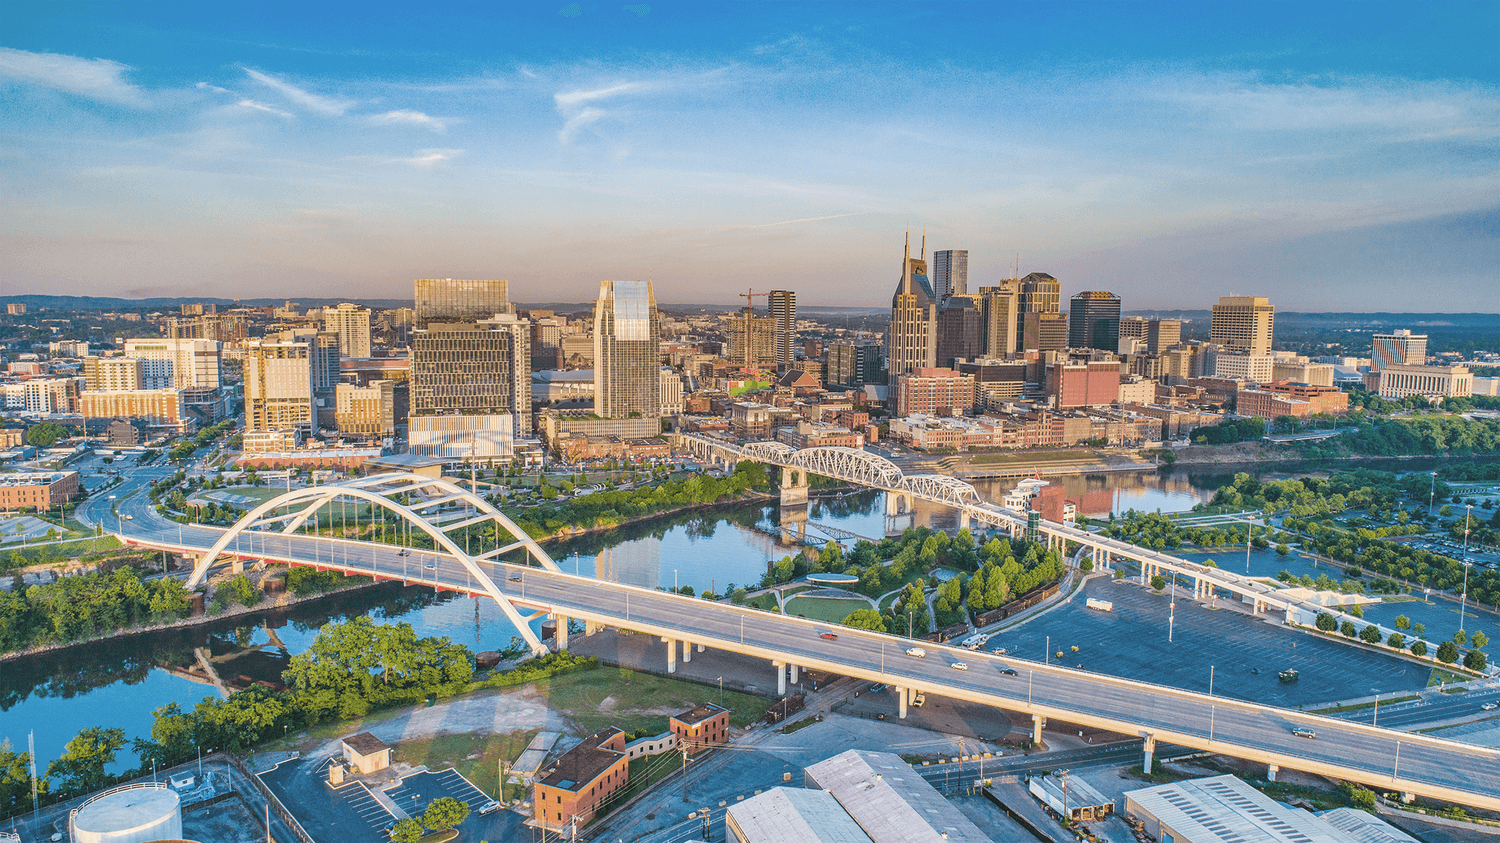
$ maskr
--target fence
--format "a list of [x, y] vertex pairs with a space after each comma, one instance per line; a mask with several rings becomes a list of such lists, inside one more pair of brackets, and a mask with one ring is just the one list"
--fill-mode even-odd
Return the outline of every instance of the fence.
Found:
[[308, 834], [297, 819], [288, 811], [278, 798], [261, 779], [249, 770], [242, 760], [237, 757], [229, 756], [228, 760], [237, 772], [252, 784], [279, 818], [297, 837], [303, 843], [316, 843], [312, 837]]

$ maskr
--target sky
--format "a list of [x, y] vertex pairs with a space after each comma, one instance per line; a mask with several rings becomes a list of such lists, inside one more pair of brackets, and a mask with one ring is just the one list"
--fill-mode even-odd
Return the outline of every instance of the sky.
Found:
[[385, 3], [9, 2], [0, 5], [0, 295], [410, 298], [415, 277], [506, 278], [517, 302], [589, 302], [603, 279], [651, 278], [659, 302], [736, 304], [741, 290], [795, 289], [802, 305], [889, 306], [909, 226], [914, 249], [968, 249], [971, 287], [1038, 270], [1059, 278], [1065, 295], [1102, 288], [1122, 296], [1124, 309], [1205, 309], [1221, 295], [1268, 295], [1280, 309], [1311, 311], [1500, 311], [1500, 2], [968, 3]]

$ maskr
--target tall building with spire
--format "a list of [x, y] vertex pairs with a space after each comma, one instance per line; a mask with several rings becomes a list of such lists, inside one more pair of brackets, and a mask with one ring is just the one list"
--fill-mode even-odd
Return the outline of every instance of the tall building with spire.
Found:
[[660, 360], [658, 314], [651, 281], [606, 281], [601, 281], [594, 321], [595, 412], [605, 418], [656, 418], [660, 416]]
[[939, 301], [928, 278], [924, 234], [919, 258], [913, 259], [910, 255], [910, 237], [907, 233], [901, 278], [893, 296], [891, 324], [888, 333], [888, 382], [892, 387], [896, 386], [900, 376], [922, 368], [934, 368], [937, 364], [937, 331]]

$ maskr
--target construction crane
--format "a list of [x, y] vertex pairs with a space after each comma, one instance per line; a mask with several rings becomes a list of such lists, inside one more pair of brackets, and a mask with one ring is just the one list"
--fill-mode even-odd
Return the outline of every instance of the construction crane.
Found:
[[747, 293], [739, 294], [740, 297], [746, 299], [747, 303], [746, 307], [753, 310], [753, 298], [758, 297], [767, 297], [771, 294], [769, 292], [763, 293], [754, 293], [753, 288], [749, 288]]

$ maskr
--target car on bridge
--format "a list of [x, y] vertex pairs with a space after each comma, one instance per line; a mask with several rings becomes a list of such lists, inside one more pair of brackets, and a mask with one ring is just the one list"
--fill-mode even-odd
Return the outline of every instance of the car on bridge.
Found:
[[1007, 668], [1002, 668], [1000, 672], [1004, 675], [1017, 676], [1019, 672], [1013, 668]]
[[431, 571], [437, 571], [437, 563], [435, 559], [424, 560], [424, 569]]
[[411, 555], [411, 550], [408, 548], [402, 548], [397, 555], [401, 557], [407, 557]]
[[906, 650], [906, 654], [911, 657], [918, 658], [924, 658], [926, 654], [925, 650], [919, 647], [911, 647]]
[[835, 640], [839, 637], [834, 632], [825, 631], [820, 634], [820, 638], [827, 640]]
[[1493, 702], [1489, 702], [1481, 705], [1481, 710], [1486, 711], [1490, 711], [1495, 710], [1500, 707], [1500, 703]]
[[963, 670], [965, 671], [969, 668], [965, 662], [954, 662], [950, 664], [950, 668], [956, 670]]
[[1312, 729], [1304, 727], [1293, 728], [1291, 732], [1294, 736], [1311, 739], [1316, 738], [1316, 732]]

